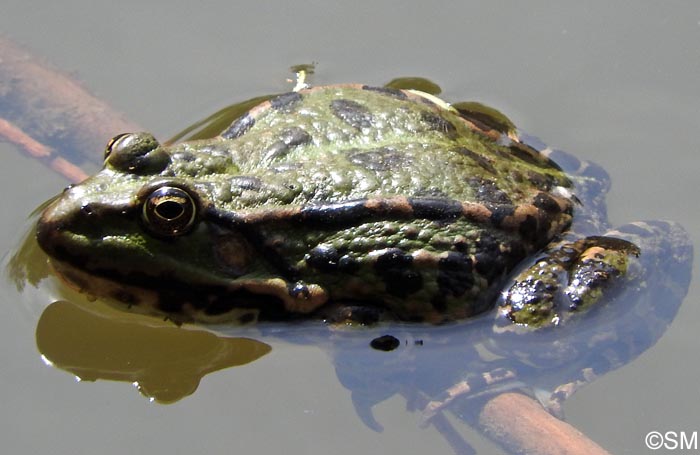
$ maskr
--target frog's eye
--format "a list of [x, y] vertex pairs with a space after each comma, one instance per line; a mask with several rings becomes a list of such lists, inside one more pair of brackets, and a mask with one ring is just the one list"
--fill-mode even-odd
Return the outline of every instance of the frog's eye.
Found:
[[185, 234], [190, 231], [196, 221], [197, 207], [196, 202], [188, 192], [178, 187], [162, 186], [154, 191], [148, 196], [143, 205], [143, 219], [150, 230], [159, 235], [164, 236], [177, 236]]
[[104, 154], [104, 161], [106, 166], [121, 172], [142, 175], [155, 174], [162, 171], [168, 165], [170, 158], [167, 152], [161, 148], [159, 143], [152, 134], [145, 132], [131, 133], [121, 134], [111, 139], [106, 148]]
[[115, 149], [119, 149], [121, 143], [124, 138], [130, 135], [130, 133], [123, 133], [113, 137], [108, 143], [105, 149], [104, 154], [104, 160], [106, 161], [110, 156]]

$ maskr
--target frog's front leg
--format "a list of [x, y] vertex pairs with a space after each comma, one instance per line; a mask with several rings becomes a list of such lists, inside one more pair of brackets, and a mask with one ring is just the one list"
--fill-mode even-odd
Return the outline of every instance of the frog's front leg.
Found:
[[536, 262], [518, 274], [505, 292], [499, 310], [508, 322], [533, 329], [561, 324], [573, 313], [585, 310], [601, 300], [612, 284], [626, 277], [630, 256], [639, 256], [639, 248], [629, 241], [607, 236], [591, 236], [575, 240], [563, 240], [548, 247]]

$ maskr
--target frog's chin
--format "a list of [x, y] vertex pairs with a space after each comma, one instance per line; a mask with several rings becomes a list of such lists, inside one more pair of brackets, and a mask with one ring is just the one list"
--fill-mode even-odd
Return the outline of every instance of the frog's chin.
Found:
[[[257, 321], [260, 313], [277, 313], [281, 311], [290, 316], [312, 313], [327, 302], [328, 298], [327, 292], [319, 285], [298, 283], [292, 291], [288, 282], [280, 278], [256, 278], [237, 280], [226, 286], [211, 286], [211, 292], [207, 292], [206, 287], [197, 293], [197, 305], [185, 295], [154, 288], [152, 289], [118, 281], [102, 276], [89, 273], [66, 262], [50, 257], [49, 263], [54, 272], [69, 287], [86, 296], [88, 300], [100, 299], [111, 305], [137, 313], [168, 318], [178, 323], [185, 322], [198, 322], [207, 324], [230, 323], [246, 324]], [[270, 303], [246, 303], [246, 297], [257, 296], [261, 301]], [[277, 307], [276, 311], [270, 307]]]

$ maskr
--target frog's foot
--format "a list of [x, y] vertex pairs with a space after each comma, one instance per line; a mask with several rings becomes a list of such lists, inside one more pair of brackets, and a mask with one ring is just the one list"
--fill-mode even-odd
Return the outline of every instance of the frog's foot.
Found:
[[609, 287], [626, 275], [629, 257], [639, 255], [639, 248], [629, 241], [607, 236], [591, 236], [576, 240], [564, 240], [549, 247], [541, 258], [518, 274], [504, 295], [504, 299], [500, 306], [500, 314], [516, 325], [536, 328], [560, 325], [574, 312], [589, 308], [601, 299]]
[[473, 395], [490, 387], [516, 378], [516, 372], [505, 368], [498, 368], [487, 372], [483, 373], [460, 382], [449, 388], [439, 396], [432, 399], [424, 408], [422, 412], [421, 421], [420, 425], [424, 427], [428, 425], [433, 417], [444, 409], [452, 402], [459, 397], [469, 395]]

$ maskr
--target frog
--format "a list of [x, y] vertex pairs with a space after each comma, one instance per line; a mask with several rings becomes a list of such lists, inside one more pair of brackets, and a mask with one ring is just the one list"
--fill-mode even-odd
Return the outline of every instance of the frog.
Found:
[[[82, 183], [70, 186], [44, 209], [36, 226], [36, 238], [57, 273], [75, 288], [133, 311], [159, 315], [176, 322], [252, 324], [258, 321], [290, 322], [320, 320], [333, 326], [373, 326], [388, 320], [410, 324], [372, 332], [370, 346], [377, 351], [396, 351], [397, 358], [378, 368], [375, 356], [352, 349], [358, 339], [338, 331], [329, 337], [339, 379], [352, 393], [356, 411], [369, 428], [382, 429], [370, 411], [373, 405], [399, 392], [422, 410], [425, 425], [448, 407], [465, 419], [465, 404], [511, 389], [532, 394], [554, 415], [562, 416], [561, 404], [582, 385], [632, 360], [656, 342], [675, 315], [688, 287], [692, 248], [686, 232], [676, 223], [663, 221], [633, 222], [613, 229], [607, 219], [605, 197], [611, 182], [604, 168], [548, 146], [520, 130], [500, 111], [476, 102], [448, 103], [437, 96], [440, 90], [412, 80], [378, 86], [351, 84], [311, 86], [301, 83], [285, 94], [255, 98], [213, 135], [162, 144], [147, 132], [119, 134], [107, 144], [102, 170]], [[444, 368], [424, 346], [450, 346], [455, 368]], [[310, 343], [320, 344], [318, 332], [303, 326]], [[414, 334], [420, 323], [429, 323], [430, 333]], [[670, 298], [675, 305], [656, 305]]]
[[[430, 92], [404, 87], [345, 84], [312, 86], [300, 84], [293, 90], [262, 102], [238, 117], [216, 137], [161, 145], [150, 132], [118, 134], [106, 147], [103, 168], [93, 176], [68, 188], [42, 211], [35, 236], [58, 274], [77, 289], [118, 302], [134, 311], [163, 315], [176, 321], [251, 323], [257, 321], [319, 319], [335, 323], [363, 324], [389, 320], [438, 324], [470, 318], [498, 306], [506, 325], [536, 329], [560, 325], [568, 315], [583, 311], [603, 300], [607, 289], [625, 280], [629, 261], [640, 253], [639, 245], [605, 233], [608, 228], [604, 199], [610, 181], [601, 167], [547, 147], [517, 129], [503, 113], [479, 103], [447, 103]], [[537, 254], [540, 259], [524, 268], [518, 266]]]

